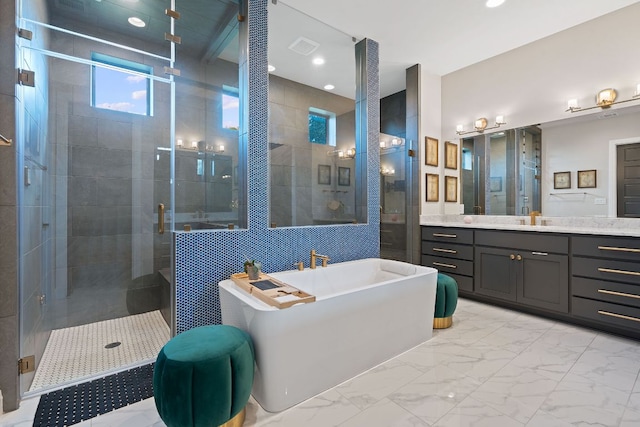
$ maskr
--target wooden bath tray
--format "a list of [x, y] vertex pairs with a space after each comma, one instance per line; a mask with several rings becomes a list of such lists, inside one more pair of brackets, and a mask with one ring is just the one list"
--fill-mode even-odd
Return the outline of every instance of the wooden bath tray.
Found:
[[281, 309], [286, 308], [299, 303], [308, 303], [316, 301], [316, 297], [303, 291], [282, 282], [262, 272], [257, 280], [249, 280], [247, 273], [237, 273], [231, 275], [232, 281], [253, 296], [270, 305]]

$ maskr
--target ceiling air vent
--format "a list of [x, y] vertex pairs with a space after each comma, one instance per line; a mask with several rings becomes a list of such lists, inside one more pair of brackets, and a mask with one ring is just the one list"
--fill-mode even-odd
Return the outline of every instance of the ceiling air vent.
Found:
[[319, 43], [313, 41], [304, 37], [300, 37], [294, 41], [288, 48], [293, 51], [299, 54], [304, 55], [308, 55], [312, 53], [319, 47]]

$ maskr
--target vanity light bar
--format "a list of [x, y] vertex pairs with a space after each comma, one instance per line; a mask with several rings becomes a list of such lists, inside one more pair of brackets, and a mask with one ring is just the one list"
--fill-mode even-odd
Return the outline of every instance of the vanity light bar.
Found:
[[474, 121], [474, 130], [464, 131], [464, 126], [460, 124], [456, 126], [456, 135], [463, 135], [477, 132], [478, 133], [482, 133], [486, 130], [489, 130], [498, 128], [506, 123], [505, 119], [503, 115], [497, 115], [494, 126], [487, 127], [488, 123], [487, 118], [482, 117]]
[[596, 105], [584, 108], [579, 106], [577, 99], [572, 99], [568, 100], [568, 108], [564, 111], [574, 113], [580, 111], [585, 111], [598, 108], [605, 109], [609, 108], [613, 105], [635, 101], [640, 101], [640, 84], [637, 84], [636, 91], [631, 98], [624, 100], [616, 101], [617, 95], [617, 91], [612, 88], [602, 89], [596, 96]]

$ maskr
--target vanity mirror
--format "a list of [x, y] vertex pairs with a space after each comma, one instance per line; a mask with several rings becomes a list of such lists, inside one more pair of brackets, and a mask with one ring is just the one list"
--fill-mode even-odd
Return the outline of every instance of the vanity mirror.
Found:
[[526, 215], [533, 211], [541, 211], [541, 154], [542, 132], [537, 126], [528, 127], [508, 130], [461, 139], [461, 158], [462, 200], [464, 206], [464, 214], [512, 215]]

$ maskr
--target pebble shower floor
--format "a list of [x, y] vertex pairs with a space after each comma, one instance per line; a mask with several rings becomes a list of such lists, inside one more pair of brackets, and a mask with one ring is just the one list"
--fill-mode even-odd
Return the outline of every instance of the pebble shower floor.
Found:
[[[46, 388], [67, 383], [98, 374], [133, 365], [145, 361], [154, 360], [162, 347], [170, 339], [170, 331], [159, 310], [141, 314], [52, 331], [44, 353], [35, 375], [30, 391]], [[115, 343], [121, 343], [108, 349], [104, 347]]]

